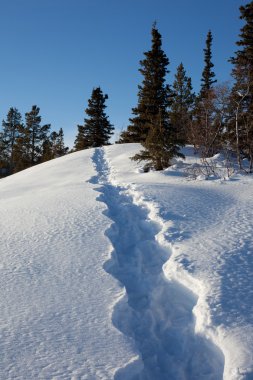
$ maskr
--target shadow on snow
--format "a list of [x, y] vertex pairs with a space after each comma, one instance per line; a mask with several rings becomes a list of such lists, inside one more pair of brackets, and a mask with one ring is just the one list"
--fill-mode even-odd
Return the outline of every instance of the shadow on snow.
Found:
[[97, 191], [101, 193], [98, 200], [105, 203], [107, 208], [104, 214], [114, 222], [106, 233], [113, 246], [111, 257], [104, 265], [104, 269], [118, 280], [126, 288], [126, 297], [115, 305], [113, 313], [113, 324], [124, 334], [133, 338], [143, 363], [143, 369], [136, 375], [132, 375], [131, 364], [117, 371], [115, 375], [115, 380], [185, 380], [197, 380], [201, 379], [216, 380], [222, 379], [224, 363], [223, 355], [216, 346], [206, 339], [194, 333], [194, 319], [192, 310], [197, 301], [196, 296], [178, 283], [168, 281], [163, 274], [163, 265], [168, 259], [169, 253], [156, 242], [156, 235], [161, 227], [149, 219], [147, 209], [134, 204], [132, 198], [126, 194], [123, 188], [110, 184], [108, 177], [110, 171], [104, 156], [104, 150], [99, 148], [94, 151], [93, 159], [98, 175], [92, 178], [89, 182], [102, 185]]

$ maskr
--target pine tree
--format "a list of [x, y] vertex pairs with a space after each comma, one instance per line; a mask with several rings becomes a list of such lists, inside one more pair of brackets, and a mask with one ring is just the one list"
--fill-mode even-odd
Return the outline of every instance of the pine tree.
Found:
[[120, 142], [143, 142], [146, 140], [150, 126], [160, 113], [164, 114], [164, 110], [170, 105], [171, 92], [169, 86], [165, 84], [166, 78], [166, 74], [170, 72], [167, 67], [169, 63], [169, 60], [162, 49], [162, 42], [161, 35], [154, 23], [151, 33], [152, 35], [152, 43], [151, 50], [144, 53], [145, 58], [139, 62], [141, 67], [139, 70], [143, 77], [142, 85], [138, 86], [139, 90], [138, 95], [138, 106], [132, 109], [134, 117], [130, 119], [130, 124], [127, 129], [121, 135]]
[[200, 95], [201, 97], [205, 96], [206, 92], [207, 92], [212, 89], [213, 85], [213, 84], [217, 82], [218, 81], [214, 79], [215, 77], [215, 73], [211, 70], [214, 66], [212, 62], [212, 50], [211, 52], [212, 45], [212, 41], [213, 39], [211, 31], [209, 30], [207, 35], [206, 42], [206, 47], [204, 50], [204, 60], [205, 64], [204, 69], [202, 73], [201, 86], [201, 90]]
[[169, 87], [166, 83], [166, 75], [168, 72], [167, 66], [170, 62], [162, 49], [162, 44], [161, 35], [154, 24], [152, 31], [152, 46], [151, 50], [145, 53], [146, 58], [141, 61], [141, 67], [140, 71], [144, 77], [142, 84], [139, 88], [139, 101], [137, 106], [132, 112], [137, 116], [131, 120], [132, 124], [128, 129], [128, 133], [133, 137], [134, 135], [134, 141], [141, 142], [145, 149], [133, 157], [134, 160], [148, 160], [148, 166], [154, 167], [157, 171], [169, 166], [171, 158], [175, 156], [182, 156], [179, 152], [182, 143], [176, 135], [175, 129], [171, 124], [169, 113], [169, 108], [171, 105], [171, 91]]
[[2, 125], [3, 130], [2, 137], [2, 156], [5, 158], [6, 164], [8, 168], [10, 173], [12, 173], [14, 168], [14, 147], [19, 134], [20, 127], [22, 123], [22, 119], [21, 115], [17, 109], [12, 107], [11, 107], [7, 115], [7, 116], [6, 120], [3, 120]]
[[195, 96], [192, 89], [191, 78], [186, 76], [186, 72], [182, 63], [177, 67], [177, 72], [175, 76], [175, 80], [173, 84], [173, 93], [174, 95], [170, 113], [172, 125], [175, 127], [178, 138], [185, 142], [186, 142], [187, 138], [189, 135], [189, 129], [192, 117], [192, 112], [195, 100]]

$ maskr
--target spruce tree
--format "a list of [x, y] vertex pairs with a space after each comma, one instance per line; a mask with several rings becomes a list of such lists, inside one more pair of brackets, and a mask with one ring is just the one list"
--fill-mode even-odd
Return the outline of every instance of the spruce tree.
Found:
[[74, 150], [77, 151], [89, 148], [91, 145], [89, 141], [88, 142], [88, 137], [86, 131], [85, 126], [79, 125], [76, 127], [78, 128], [78, 132], [76, 136], [76, 138], [74, 142]]
[[212, 40], [213, 40], [211, 31], [209, 30], [207, 34], [206, 43], [206, 47], [207, 48], [203, 49], [204, 53], [204, 60], [205, 64], [204, 69], [202, 73], [201, 84], [201, 88], [200, 93], [196, 99], [194, 110], [194, 122], [192, 125], [191, 136], [191, 140], [190, 142], [194, 144], [195, 148], [199, 149], [203, 159], [210, 155], [213, 150], [209, 147], [212, 140], [212, 136], [216, 133], [215, 128], [213, 121], [214, 100], [215, 96], [214, 85], [217, 81], [215, 78], [215, 74], [212, 70], [214, 66], [212, 62]]
[[253, 88], [253, 0], [244, 6], [240, 6], [240, 18], [244, 21], [244, 25], [241, 30], [237, 44], [241, 49], [235, 52], [235, 56], [230, 60], [233, 65], [232, 75], [235, 79], [235, 83], [232, 92], [230, 105], [233, 110], [232, 113], [234, 117], [232, 119], [229, 125], [229, 129], [230, 143], [236, 147], [238, 163], [241, 168], [242, 166], [241, 156], [247, 156], [250, 160], [250, 171], [253, 172]]
[[85, 111], [88, 117], [84, 119], [84, 126], [78, 125], [78, 133], [74, 145], [74, 149], [77, 150], [85, 149], [91, 147], [100, 147], [104, 145], [108, 145], [111, 137], [113, 133], [114, 129], [113, 125], [109, 121], [108, 117], [105, 112], [106, 106], [105, 102], [108, 98], [107, 94], [104, 95], [100, 87], [98, 87], [93, 89], [91, 97], [88, 101], [88, 106]]
[[161, 170], [169, 166], [171, 158], [175, 156], [183, 156], [179, 153], [181, 142], [177, 136], [175, 129], [171, 124], [169, 112], [169, 108], [171, 105], [171, 91], [169, 87], [166, 83], [166, 75], [168, 71], [167, 67], [170, 62], [162, 49], [162, 42], [161, 35], [154, 23], [152, 30], [152, 46], [151, 50], [145, 53], [145, 59], [141, 61], [141, 67], [140, 71], [144, 78], [141, 86], [139, 86], [139, 101], [137, 107], [133, 109], [135, 117], [131, 119], [132, 125], [128, 127], [128, 133], [133, 137], [135, 142], [141, 142], [145, 149], [133, 157], [134, 160], [147, 160], [149, 166], [153, 167], [157, 170]]
[[205, 96], [206, 92], [207, 92], [212, 89], [213, 85], [213, 84], [217, 82], [218, 81], [213, 78], [215, 78], [215, 74], [212, 70], [214, 66], [212, 62], [212, 49], [211, 51], [212, 45], [212, 41], [213, 39], [211, 31], [209, 30], [207, 35], [206, 42], [206, 47], [204, 50], [204, 60], [205, 64], [204, 69], [202, 73], [201, 84], [201, 90], [200, 95], [201, 97]]
[[10, 173], [12, 173], [14, 168], [14, 147], [19, 134], [20, 127], [22, 123], [22, 119], [21, 115], [17, 109], [12, 107], [11, 107], [7, 115], [7, 116], [6, 120], [3, 120], [2, 125], [3, 132], [2, 135], [2, 156], [5, 158], [6, 164], [8, 168]]
[[183, 144], [181, 142], [177, 137], [175, 128], [170, 124], [168, 115], [169, 115], [167, 111], [160, 110], [159, 114], [154, 116], [153, 120], [151, 120], [148, 126], [149, 130], [147, 137], [145, 141], [141, 143], [144, 148], [140, 153], [136, 154], [132, 159], [136, 161], [146, 161], [144, 169], [148, 171], [151, 167], [156, 170], [162, 170], [170, 166], [171, 159], [176, 156], [184, 158], [184, 155], [180, 153], [180, 148]]
[[138, 86], [139, 90], [138, 95], [138, 103], [136, 107], [132, 109], [134, 117], [130, 119], [130, 124], [127, 129], [121, 135], [120, 142], [143, 142], [146, 140], [150, 126], [160, 113], [164, 114], [164, 110], [169, 106], [170, 102], [171, 92], [169, 86], [165, 84], [166, 80], [166, 74], [170, 72], [167, 67], [169, 63], [169, 60], [164, 52], [162, 48], [162, 37], [154, 23], [151, 33], [152, 35], [152, 43], [151, 50], [144, 53], [145, 58], [139, 62], [141, 67], [139, 70], [143, 77], [142, 84]]
[[239, 51], [235, 52], [235, 57], [231, 58], [231, 62], [232, 62], [234, 66], [232, 74], [236, 82], [235, 85], [235, 90], [240, 92], [239, 96], [244, 94], [247, 92], [247, 97], [245, 100], [249, 112], [253, 112], [253, 1], [252, 1], [245, 6], [241, 6], [240, 9], [241, 14], [240, 19], [244, 20], [245, 23], [243, 27], [241, 28], [240, 39], [236, 44], [241, 47], [242, 47]]
[[192, 117], [192, 112], [195, 100], [195, 96], [192, 89], [191, 78], [186, 76], [186, 72], [182, 63], [177, 67], [177, 71], [175, 76], [175, 80], [173, 84], [173, 100], [170, 113], [172, 125], [175, 127], [177, 135], [183, 142], [186, 142], [187, 138], [189, 135], [189, 129]]
[[98, 147], [109, 144], [109, 141], [113, 133], [114, 129], [112, 125], [109, 121], [108, 117], [105, 112], [106, 107], [105, 103], [108, 98], [107, 94], [104, 95], [100, 87], [98, 87], [93, 89], [91, 97], [88, 101], [88, 106], [85, 111], [88, 117], [84, 119], [84, 123], [85, 129], [90, 146], [94, 147]]

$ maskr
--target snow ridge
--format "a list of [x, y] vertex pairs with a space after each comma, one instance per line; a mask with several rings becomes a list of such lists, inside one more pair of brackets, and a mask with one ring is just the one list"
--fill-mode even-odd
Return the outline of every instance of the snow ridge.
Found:
[[163, 267], [171, 253], [169, 247], [163, 244], [163, 233], [164, 227], [159, 220], [151, 215], [152, 211], [146, 205], [131, 194], [128, 188], [114, 184], [110, 179], [110, 166], [106, 160], [103, 148], [96, 148], [92, 159], [98, 174], [89, 181], [95, 184], [102, 185], [97, 189], [100, 193], [98, 200], [107, 205], [106, 216], [112, 220], [112, 225], [105, 233], [112, 243], [113, 249], [110, 259], [104, 264], [104, 269], [117, 279], [125, 287], [125, 294], [114, 307], [112, 318], [113, 324], [123, 333], [131, 338], [135, 344], [140, 354], [140, 358], [118, 370], [115, 375], [115, 380], [133, 380], [164, 379], [176, 380], [193, 379], [217, 380], [222, 379], [224, 364], [223, 356], [216, 346], [202, 336], [195, 334], [193, 310], [197, 302], [196, 296], [176, 281], [169, 281], [164, 277]]

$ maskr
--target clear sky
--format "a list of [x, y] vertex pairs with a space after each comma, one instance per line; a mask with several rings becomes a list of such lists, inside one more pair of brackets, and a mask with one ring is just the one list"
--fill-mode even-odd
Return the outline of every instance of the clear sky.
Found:
[[194, 89], [198, 92], [203, 65], [203, 51], [208, 30], [213, 32], [213, 62], [217, 79], [221, 82], [230, 79], [231, 65], [226, 61], [237, 50], [236, 43], [242, 22], [239, 18], [239, 6], [247, 4], [249, 0], [119, 0], [0, 0], [0, 57], [0, 119], [5, 118], [10, 106], [17, 107], [22, 115], [31, 110], [32, 105], [40, 106], [43, 123], [51, 123], [53, 131], [62, 127], [65, 134], [65, 141], [71, 148], [77, 131], [77, 124], [83, 124], [84, 112], [93, 87], [101, 86], [103, 92], [109, 94], [107, 113], [117, 131], [127, 127], [132, 108], [137, 102], [137, 87], [142, 79], [138, 70], [140, 61], [143, 57], [143, 52], [149, 50], [151, 43], [150, 30], [155, 19], [163, 40], [163, 48], [170, 61], [168, 83], [172, 83], [177, 66], [183, 62], [188, 75], [192, 77]]

